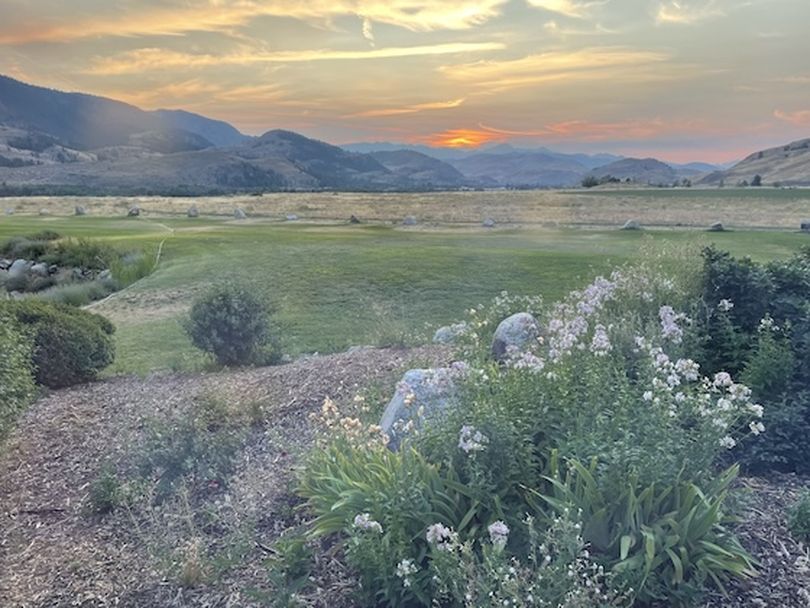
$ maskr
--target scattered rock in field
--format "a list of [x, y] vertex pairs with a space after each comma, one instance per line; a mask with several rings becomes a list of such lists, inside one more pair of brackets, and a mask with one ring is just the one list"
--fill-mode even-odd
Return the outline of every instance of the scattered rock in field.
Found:
[[106, 280], [111, 278], [112, 274], [110, 269], [104, 269], [99, 273], [98, 278], [100, 280]]
[[350, 354], [356, 353], [362, 351], [375, 349], [376, 347], [372, 345], [355, 345], [348, 348], [346, 352]]
[[488, 217], [482, 222], [482, 226], [486, 228], [493, 228], [496, 226], [496, 222], [493, 218], [489, 217]]
[[16, 259], [11, 265], [8, 270], [10, 278], [15, 278], [24, 276], [29, 270], [34, 263], [23, 259]]
[[139, 217], [141, 212], [141, 210], [139, 206], [135, 205], [129, 208], [127, 214], [128, 217]]
[[47, 265], [43, 263], [37, 263], [30, 267], [30, 272], [35, 275], [41, 277], [45, 277], [49, 276], [49, 269]]
[[406, 372], [397, 386], [395, 393], [384, 412], [380, 424], [383, 430], [389, 437], [389, 447], [393, 450], [398, 449], [403, 439], [414, 429], [420, 428], [424, 421], [437, 417], [457, 403], [457, 381], [466, 374], [467, 365], [463, 363], [457, 363], [448, 368], [413, 369]]
[[810, 232], [810, 219], [806, 219], [808, 220], [803, 220], [800, 225], [801, 230], [805, 232]]
[[81, 205], [77, 205], [74, 209], [74, 215], [77, 216], [84, 216], [88, 213], [85, 207]]
[[541, 334], [541, 326], [535, 317], [526, 312], [519, 312], [503, 320], [498, 326], [494, 334], [491, 350], [493, 357], [500, 362], [505, 360], [508, 352], [515, 350], [519, 352], [525, 351], [530, 345], [534, 343]]
[[453, 344], [468, 330], [468, 325], [463, 322], [455, 324], [444, 326], [436, 330], [433, 337], [433, 343], [440, 344]]
[[350, 224], [360, 224], [361, 222], [355, 215], [351, 215], [348, 221], [349, 221]]
[[625, 230], [640, 230], [641, 226], [639, 221], [634, 219], [630, 219], [625, 222], [622, 229]]
[[402, 224], [408, 226], [413, 226], [418, 224], [417, 219], [413, 216], [408, 216], [403, 219]]
[[50, 215], [50, 211], [47, 209], [43, 208], [39, 210], [39, 215], [42, 216], [46, 216]]
[[295, 214], [288, 214], [285, 216], [285, 220], [288, 221], [297, 221], [299, 220], [299, 216]]
[[240, 208], [236, 208], [234, 211], [234, 218], [239, 220], [246, 219], [247, 215], [244, 210]]
[[0, 270], [7, 270], [11, 267], [12, 263], [12, 260], [7, 259], [3, 258], [0, 258]]
[[187, 217], [190, 218], [198, 218], [199, 216], [199, 211], [196, 205], [192, 205], [187, 211]]
[[48, 273], [51, 275], [55, 274], [59, 272], [59, 268], [57, 264], [53, 264], [48, 267]]
[[16, 211], [12, 208], [6, 208], [5, 211], [5, 215], [9, 216], [14, 214], [15, 212]]
[[708, 231], [711, 232], [722, 232], [726, 230], [724, 226], [721, 222], [715, 222], [709, 227]]

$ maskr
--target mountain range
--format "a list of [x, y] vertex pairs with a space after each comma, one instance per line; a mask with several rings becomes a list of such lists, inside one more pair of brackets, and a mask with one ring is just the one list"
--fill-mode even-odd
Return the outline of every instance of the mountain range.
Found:
[[67, 93], [28, 84], [0, 75], [0, 194], [200, 194], [292, 190], [357, 190], [388, 191], [475, 188], [541, 188], [578, 186], [588, 176], [604, 181], [628, 181], [645, 185], [672, 185], [685, 179], [708, 186], [749, 182], [758, 174], [763, 184], [810, 185], [810, 139], [755, 153], [728, 169], [704, 163], [673, 165], [654, 159], [636, 159], [607, 154], [569, 154], [542, 148], [521, 148], [503, 143], [471, 151], [386, 142], [349, 144], [339, 147], [286, 130], [273, 129], [258, 137], [245, 135], [228, 123], [181, 110], [146, 111], [121, 101], [80, 93]]

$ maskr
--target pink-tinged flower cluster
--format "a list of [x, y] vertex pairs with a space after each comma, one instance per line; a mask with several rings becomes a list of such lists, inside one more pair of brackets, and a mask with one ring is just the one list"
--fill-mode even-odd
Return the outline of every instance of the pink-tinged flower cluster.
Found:
[[523, 351], [512, 345], [507, 347], [505, 364], [510, 368], [530, 371], [534, 373], [541, 373], [545, 367], [545, 361], [530, 351]]
[[497, 548], [502, 549], [507, 545], [510, 530], [506, 524], [502, 521], [498, 520], [489, 525], [487, 529], [492, 543]]
[[592, 353], [597, 356], [606, 356], [612, 349], [607, 330], [604, 325], [598, 324], [595, 328], [590, 347]]
[[677, 323], [683, 321], [689, 322], [688, 317], [682, 313], [676, 313], [671, 306], [666, 305], [659, 308], [659, 317], [661, 324], [661, 334], [664, 339], [676, 344], [681, 344], [683, 336], [683, 330]]

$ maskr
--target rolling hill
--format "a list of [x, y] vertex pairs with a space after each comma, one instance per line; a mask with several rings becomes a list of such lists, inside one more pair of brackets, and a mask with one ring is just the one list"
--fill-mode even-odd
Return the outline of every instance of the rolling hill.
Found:
[[751, 184], [758, 175], [763, 185], [810, 186], [810, 138], [800, 140], [781, 146], [755, 152], [727, 170], [714, 172], [705, 177], [700, 183], [706, 185], [721, 185], [732, 186], [745, 183]]

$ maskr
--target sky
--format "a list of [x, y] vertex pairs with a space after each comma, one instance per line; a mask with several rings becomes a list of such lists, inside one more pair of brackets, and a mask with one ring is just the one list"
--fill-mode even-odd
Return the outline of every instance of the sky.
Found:
[[334, 143], [390, 141], [469, 149], [502, 142], [521, 147], [545, 146], [562, 151], [608, 152], [680, 162], [699, 160], [728, 163], [755, 150], [810, 136], [810, 0], [163, 0], [0, 0], [0, 72], [33, 84], [112, 97], [146, 109], [180, 108], [228, 121], [249, 135], [280, 127]]

